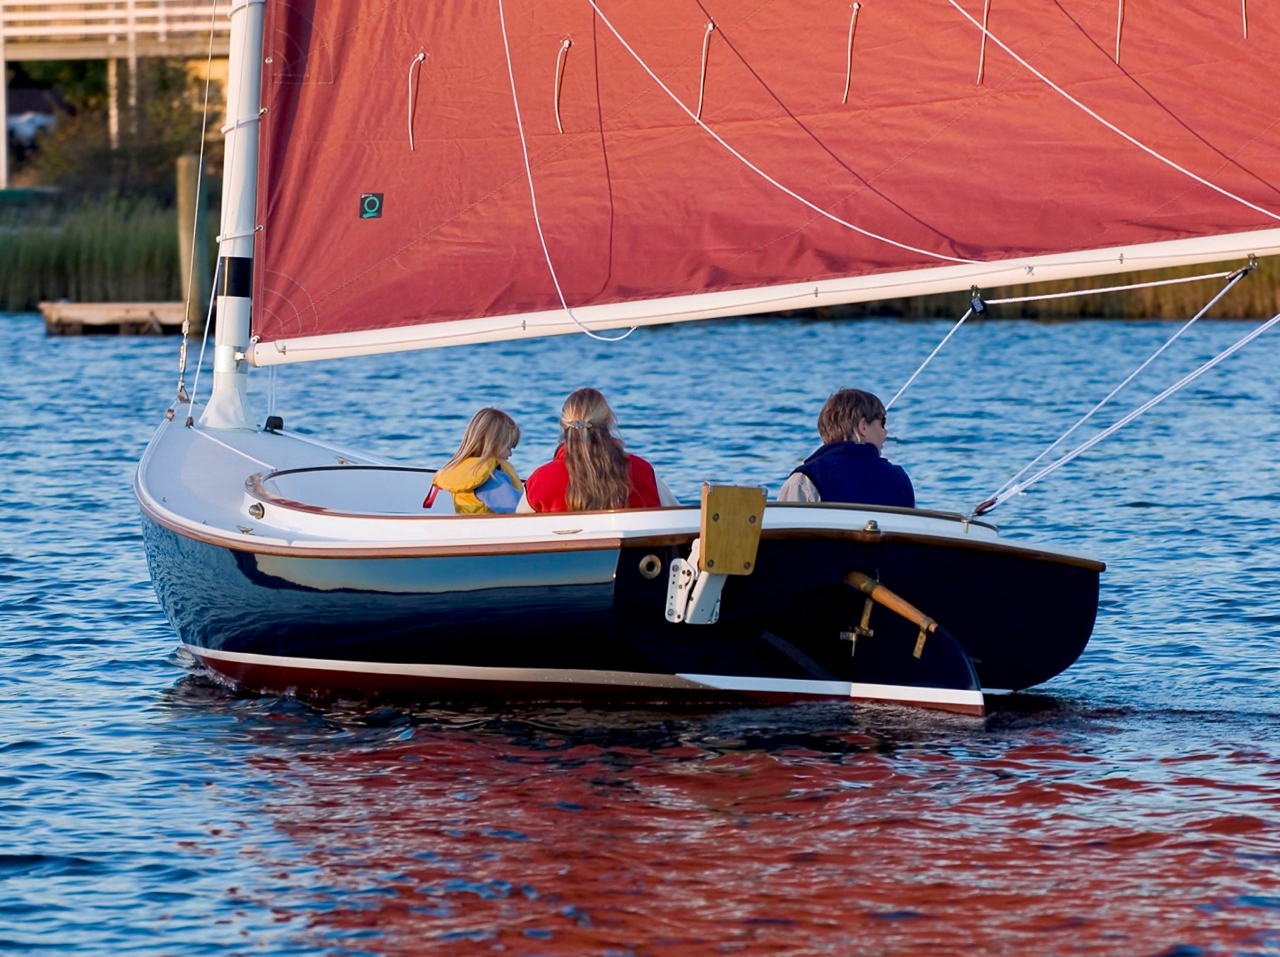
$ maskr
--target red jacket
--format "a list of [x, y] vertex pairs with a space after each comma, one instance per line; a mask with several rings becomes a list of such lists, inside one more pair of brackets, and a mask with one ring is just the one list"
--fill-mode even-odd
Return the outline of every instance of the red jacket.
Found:
[[[568, 471], [565, 462], [566, 449], [562, 444], [557, 450], [552, 461], [537, 468], [529, 477], [525, 485], [525, 494], [530, 505], [538, 512], [554, 512], [569, 511], [565, 500], [569, 479]], [[650, 463], [638, 456], [627, 454], [630, 492], [627, 504], [628, 508], [658, 507], [660, 503], [655, 472]]]

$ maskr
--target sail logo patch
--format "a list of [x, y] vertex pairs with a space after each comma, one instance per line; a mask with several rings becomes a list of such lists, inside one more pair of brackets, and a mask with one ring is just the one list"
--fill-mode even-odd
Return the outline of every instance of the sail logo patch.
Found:
[[379, 218], [382, 216], [383, 204], [383, 193], [363, 193], [360, 199], [360, 219], [366, 219]]

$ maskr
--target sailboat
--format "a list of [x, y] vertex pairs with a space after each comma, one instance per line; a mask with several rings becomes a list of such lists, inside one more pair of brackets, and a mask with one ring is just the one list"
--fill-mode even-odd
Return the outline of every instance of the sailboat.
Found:
[[[237, 0], [233, 5], [212, 390], [206, 401], [180, 390], [135, 473], [149, 565], [159, 599], [183, 646], [216, 675], [246, 688], [313, 695], [580, 700], [841, 699], [887, 701], [982, 715], [992, 693], [1032, 688], [1068, 669], [1089, 643], [1104, 563], [1066, 550], [1010, 542], [977, 513], [767, 501], [762, 489], [707, 485], [696, 505], [577, 513], [454, 516], [444, 493], [429, 511], [421, 504], [433, 472], [327, 444], [254, 412], [247, 378], [272, 365], [564, 334], [611, 336], [642, 326], [958, 291], [1068, 279], [1270, 255], [1280, 251], [1279, 130], [1274, 95], [1280, 15], [1216, 1], [1177, 11], [1110, 0], [865, 0], [851, 5], [815, 0], [447, 0], [369, 5], [339, 0]], [[763, 348], [779, 348], [785, 325], [761, 333]]]

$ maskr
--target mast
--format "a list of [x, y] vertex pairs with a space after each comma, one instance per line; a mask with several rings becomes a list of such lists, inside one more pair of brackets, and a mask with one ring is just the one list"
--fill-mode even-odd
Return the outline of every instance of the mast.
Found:
[[250, 321], [255, 227], [265, 0], [235, 0], [229, 14], [231, 22], [227, 100], [227, 121], [224, 127], [224, 170], [216, 290], [216, 333], [213, 365], [214, 379], [211, 398], [200, 420], [203, 426], [216, 429], [253, 429], [254, 421], [247, 394], [248, 352], [251, 335]]

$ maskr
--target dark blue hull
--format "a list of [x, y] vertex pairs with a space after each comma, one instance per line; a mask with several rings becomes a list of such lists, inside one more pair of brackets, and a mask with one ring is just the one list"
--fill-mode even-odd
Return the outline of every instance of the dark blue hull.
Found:
[[[182, 641], [216, 671], [253, 688], [326, 694], [407, 695], [426, 700], [484, 697], [659, 699], [717, 696], [704, 683], [730, 694], [801, 696], [841, 694], [840, 683], [946, 689], [1021, 689], [1041, 683], [1071, 665], [1086, 646], [1096, 614], [1100, 565], [1006, 546], [968, 545], [920, 536], [764, 535], [753, 575], [727, 579], [717, 624], [673, 624], [666, 620], [667, 575], [644, 577], [642, 560], [656, 555], [663, 567], [688, 554], [689, 540], [657, 540], [614, 547], [415, 557], [319, 557], [263, 554], [188, 537], [146, 518], [144, 539], [159, 599]], [[864, 612], [863, 597], [842, 581], [851, 568], [875, 577], [943, 626], [915, 657], [919, 629], [882, 607], [872, 609], [872, 635], [848, 641]]]

